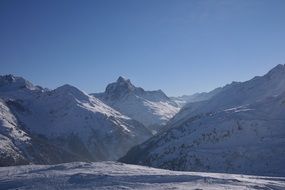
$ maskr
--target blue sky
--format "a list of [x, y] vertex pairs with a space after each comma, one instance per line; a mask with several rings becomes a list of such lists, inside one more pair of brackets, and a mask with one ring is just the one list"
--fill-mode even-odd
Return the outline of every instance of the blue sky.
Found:
[[87, 92], [94, 92], [103, 91], [107, 84], [115, 80], [121, 75], [131, 79], [134, 84], [149, 90], [161, 89], [169, 95], [191, 94], [195, 92], [207, 91], [233, 81], [243, 81], [251, 78], [256, 75], [262, 75], [276, 65], [285, 63], [285, 0], [156, 0], [95, 0], [90, 1], [54, 0], [27, 1], [1, 0], [0, 7], [0, 74], [13, 74], [23, 76], [34, 83], [45, 87], [54, 88], [66, 83], [73, 85]]

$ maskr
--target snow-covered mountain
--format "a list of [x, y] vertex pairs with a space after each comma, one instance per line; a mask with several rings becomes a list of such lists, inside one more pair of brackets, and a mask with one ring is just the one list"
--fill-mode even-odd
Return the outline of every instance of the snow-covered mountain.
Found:
[[285, 94], [281, 96], [269, 98], [259, 103], [251, 105], [237, 107], [214, 113], [207, 113], [194, 116], [178, 126], [169, 129], [155, 136], [143, 144], [132, 149], [122, 160], [127, 163], [139, 164], [176, 170], [202, 171], [221, 172], [266, 175], [285, 175], [285, 148], [285, 121], [284, 117], [285, 113]]
[[285, 118], [285, 65], [279, 65], [262, 77], [256, 77], [249, 81], [242, 83], [235, 83], [225, 86], [220, 93], [205, 102], [197, 104], [189, 104], [171, 121], [166, 129], [141, 145], [131, 149], [126, 156], [121, 159], [124, 162], [178, 170], [204, 171], [237, 173], [267, 175], [285, 175]]
[[105, 92], [92, 94], [94, 96], [100, 99], [100, 100], [124, 114], [142, 123], [151, 130], [156, 131], [160, 129], [162, 125], [165, 125], [179, 110], [179, 106], [162, 92], [161, 90], [153, 91], [146, 91], [139, 87], [135, 87], [129, 80], [122, 77], [119, 77], [117, 81], [108, 85], [106, 88]]
[[60, 189], [77, 190], [81, 189], [112, 190], [134, 189], [145, 190], [168, 190], [173, 189], [180, 190], [196, 190], [200, 189], [207, 190], [235, 190], [250, 189], [254, 190], [267, 189], [285, 189], [285, 177], [279, 177], [251, 176], [219, 173], [182, 172], [164, 170], [140, 166], [130, 165], [113, 162], [99, 162], [93, 163], [79, 162], [56, 165], [33, 165], [13, 167], [4, 167], [0, 168], [0, 189], [7, 189], [14, 190], [18, 189], [25, 190], [52, 189]]
[[257, 76], [252, 79], [245, 82], [233, 82], [221, 88], [218, 88], [218, 93], [217, 93], [209, 99], [204, 101], [189, 103], [184, 106], [180, 111], [169, 123], [170, 126], [175, 126], [179, 125], [189, 118], [194, 116], [197, 114], [217, 111], [221, 111], [228, 108], [241, 106], [264, 100], [268, 97], [277, 96], [284, 92], [285, 92], [285, 65], [279, 64], [263, 76]]
[[0, 153], [1, 164], [6, 165], [10, 165], [26, 163], [55, 163], [80, 160], [84, 161], [115, 160], [124, 155], [128, 149], [137, 144], [142, 142], [151, 136], [150, 131], [138, 122], [124, 115], [113, 109], [94, 97], [90, 96], [74, 87], [69, 85], [65, 85], [53, 90], [47, 90], [33, 85], [21, 77], [17, 77], [10, 75], [0, 77], [0, 107], [1, 111], [0, 126]]

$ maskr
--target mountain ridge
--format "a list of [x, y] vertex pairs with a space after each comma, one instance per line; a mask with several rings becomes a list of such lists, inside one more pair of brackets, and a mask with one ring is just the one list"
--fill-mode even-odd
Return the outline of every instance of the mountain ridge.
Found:
[[[114, 160], [122, 156], [130, 147], [142, 142], [151, 136], [151, 132], [138, 122], [124, 115], [105, 104], [101, 101], [70, 85], [64, 85], [52, 90], [42, 90], [43, 88], [36, 87], [22, 78], [9, 75], [0, 78], [6, 82], [0, 81], [0, 92], [1, 106], [3, 110], [3, 114], [0, 120], [0, 135], [2, 140], [0, 150], [1, 159], [5, 160], [5, 165], [16, 165], [20, 163], [46, 163], [50, 164], [68, 161], [83, 161]], [[21, 134], [25, 134], [28, 139], [25, 141], [17, 143], [17, 130]], [[27, 88], [21, 84], [29, 84]], [[46, 155], [43, 157], [39, 154]]]
[[167, 125], [161, 132], [140, 145], [133, 147], [120, 161], [127, 163], [137, 164], [174, 170], [224, 172], [248, 174], [273, 175], [285, 175], [284, 160], [285, 151], [283, 147], [285, 146], [285, 121], [284, 117], [285, 111], [285, 65], [278, 65], [263, 76], [254, 78], [245, 82], [235, 82], [223, 87], [220, 92], [215, 95], [208, 100], [194, 103], [187, 104]]
[[225, 109], [250, 103], [263, 100], [264, 98], [280, 94], [285, 91], [284, 87], [285, 85], [285, 65], [279, 64], [262, 76], [257, 76], [247, 81], [243, 82], [234, 82], [230, 83], [219, 89], [218, 93], [217, 93], [209, 99], [204, 101], [194, 102], [186, 104], [169, 122], [168, 125], [179, 125], [179, 123], [183, 122], [183, 118], [190, 117], [195, 115], [201, 113], [216, 111], [220, 111]]

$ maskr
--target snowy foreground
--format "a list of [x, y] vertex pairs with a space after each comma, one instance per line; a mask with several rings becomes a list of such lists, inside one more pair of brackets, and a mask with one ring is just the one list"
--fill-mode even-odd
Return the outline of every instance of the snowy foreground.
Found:
[[147, 167], [110, 162], [84, 163], [84, 161], [64, 164], [54, 165], [43, 166], [45, 165], [32, 165], [22, 166], [4, 167], [0, 168], [0, 189], [72, 189], [197, 189], [253, 189], [285, 189], [285, 177], [267, 177], [243, 175], [224, 174], [214, 173], [186, 172], [178, 172], [151, 168]]

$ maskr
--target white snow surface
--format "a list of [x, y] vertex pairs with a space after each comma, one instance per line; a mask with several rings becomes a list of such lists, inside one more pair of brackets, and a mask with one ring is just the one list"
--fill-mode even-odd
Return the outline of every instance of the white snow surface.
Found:
[[145, 190], [149, 189], [160, 190], [180, 189], [187, 190], [196, 190], [200, 189], [207, 190], [213, 190], [234, 189], [238, 190], [253, 189], [274, 189], [278, 190], [285, 189], [285, 177], [275, 177], [257, 176], [216, 173], [186, 172], [181, 172], [158, 169], [134, 165], [130, 165], [113, 162], [98, 162], [92, 163], [78, 162], [55, 165], [34, 165], [7, 167], [0, 168], [0, 189], [11, 190], [36, 190], [40, 189], [44, 190], [63, 189], [77, 190], [88, 189], [104, 190], [131, 189], [136, 189]]

